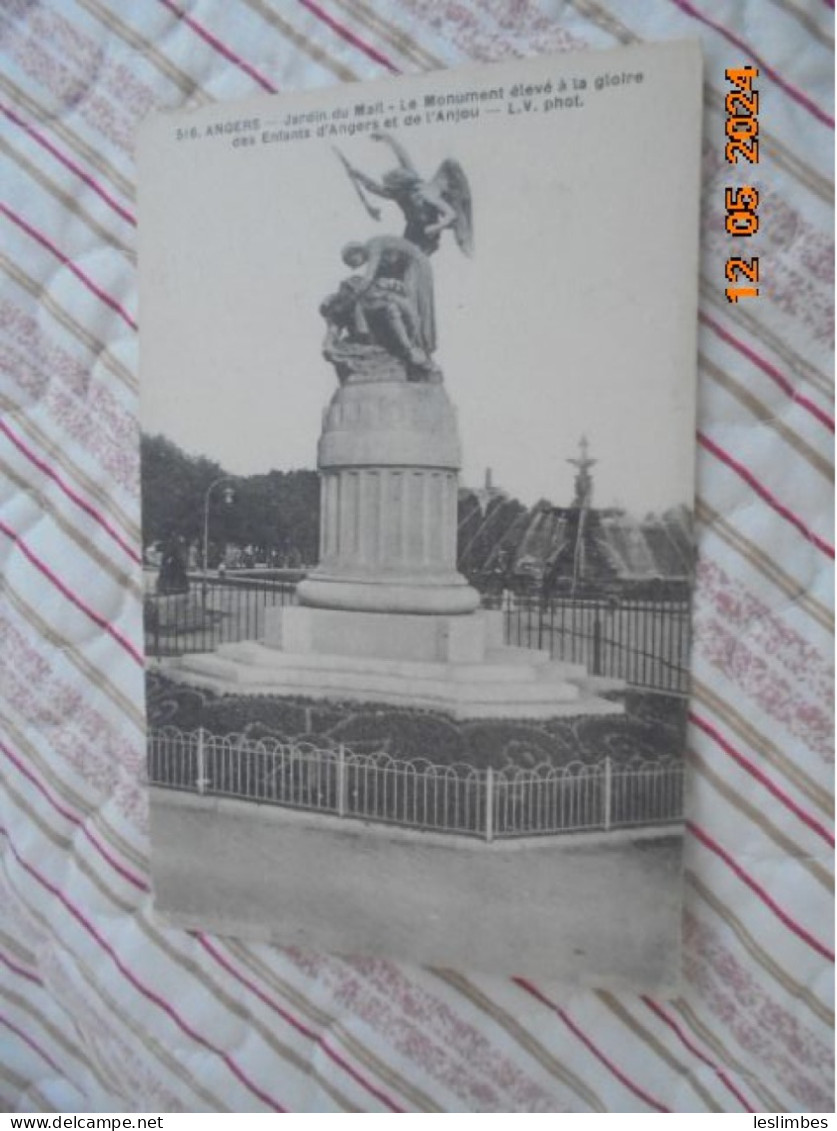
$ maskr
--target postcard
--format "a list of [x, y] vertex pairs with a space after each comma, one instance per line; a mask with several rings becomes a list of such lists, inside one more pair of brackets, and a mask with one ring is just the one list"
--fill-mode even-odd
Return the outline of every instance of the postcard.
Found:
[[428, 965], [658, 991], [678, 984], [693, 545], [701, 61], [697, 42], [683, 41], [610, 51], [569, 53], [215, 105], [150, 118], [139, 139], [143, 549], [152, 866], [157, 914], [171, 924], [344, 954], [379, 954]]

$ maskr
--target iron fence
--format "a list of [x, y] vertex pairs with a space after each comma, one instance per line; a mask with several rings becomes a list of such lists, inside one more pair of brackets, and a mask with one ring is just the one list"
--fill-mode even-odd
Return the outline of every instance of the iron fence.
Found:
[[144, 602], [144, 630], [146, 655], [156, 658], [213, 651], [224, 643], [258, 639], [263, 635], [265, 610], [270, 607], [291, 604], [294, 598], [295, 584], [279, 581], [274, 578], [229, 578], [204, 576], [191, 574], [188, 592], [172, 594], [147, 593]]
[[678, 823], [683, 817], [683, 764], [676, 759], [638, 760], [615, 765], [609, 757], [594, 765], [575, 762], [560, 767], [544, 764], [531, 768], [480, 769], [465, 764], [439, 765], [426, 760], [402, 761], [383, 753], [357, 753], [342, 745], [333, 748], [273, 739], [249, 740], [243, 735], [216, 736], [204, 730], [186, 732], [169, 726], [149, 733], [148, 769], [150, 784], [202, 794], [229, 796], [343, 817], [476, 837], [487, 840]]
[[[554, 658], [584, 665], [591, 674], [616, 677], [637, 688], [677, 695], [688, 695], [691, 610], [689, 598], [665, 588], [658, 597], [592, 597], [558, 596], [543, 598], [506, 594], [502, 604], [505, 640], [510, 644], [549, 650]], [[165, 595], [148, 594], [145, 599], [145, 653], [154, 658], [215, 650], [220, 644], [262, 638], [265, 609], [294, 602], [295, 584], [273, 578], [225, 578], [192, 576], [189, 593]]]
[[688, 597], [667, 596], [658, 598], [572, 597], [557, 596], [544, 599], [507, 594], [502, 604], [505, 636], [507, 643], [548, 650], [555, 659], [584, 665], [591, 674], [618, 678], [637, 688], [677, 695], [689, 695], [691, 607]]

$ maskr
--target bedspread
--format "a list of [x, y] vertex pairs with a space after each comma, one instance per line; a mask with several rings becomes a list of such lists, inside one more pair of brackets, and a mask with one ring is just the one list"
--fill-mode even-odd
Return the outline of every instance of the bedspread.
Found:
[[[826, 0], [543, 0], [237, 0], [144, 0], [4, 0], [1, 10], [2, 286], [0, 293], [0, 556], [3, 577], [0, 880], [0, 1102], [9, 1111], [678, 1111], [833, 1111], [832, 718], [833, 12]], [[138, 481], [135, 130], [149, 111], [504, 57], [685, 36], [701, 37], [706, 61], [699, 361], [698, 500], [699, 559], [690, 721], [683, 993], [669, 1001], [409, 967], [377, 959], [341, 959], [162, 928], [152, 916], [148, 873]], [[724, 298], [725, 67], [758, 66], [762, 160], [752, 176], [760, 192], [761, 295], [733, 306]]]

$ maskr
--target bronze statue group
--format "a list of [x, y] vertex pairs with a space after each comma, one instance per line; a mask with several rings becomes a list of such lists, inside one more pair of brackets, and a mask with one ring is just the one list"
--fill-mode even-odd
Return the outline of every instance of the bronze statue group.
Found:
[[388, 133], [374, 133], [371, 137], [390, 146], [400, 164], [377, 180], [356, 168], [337, 150], [368, 216], [380, 221], [381, 211], [368, 200], [366, 192], [394, 202], [403, 213], [405, 224], [403, 236], [383, 235], [348, 244], [342, 251], [343, 262], [354, 271], [319, 308], [328, 325], [322, 351], [341, 381], [373, 380], [441, 381], [441, 372], [432, 358], [437, 346], [431, 256], [438, 250], [444, 231], [451, 230], [461, 251], [469, 256], [473, 249], [472, 203], [468, 181], [459, 163], [451, 158], [443, 161], [433, 178], [427, 181], [418, 173], [404, 147]]

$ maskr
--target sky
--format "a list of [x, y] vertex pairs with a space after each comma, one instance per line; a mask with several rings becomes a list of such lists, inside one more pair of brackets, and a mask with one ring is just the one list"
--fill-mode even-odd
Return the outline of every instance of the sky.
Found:
[[[445, 157], [458, 159], [470, 182], [474, 205], [475, 255], [468, 260], [447, 232], [433, 261], [440, 366], [459, 418], [464, 457], [461, 482], [477, 486], [490, 465], [496, 484], [529, 505], [544, 497], [558, 504], [571, 502], [579, 439], [585, 433], [595, 459], [595, 502], [643, 514], [693, 500], [699, 115], [693, 135], [683, 129], [683, 59], [643, 47], [631, 59], [644, 81], [594, 92], [594, 75], [615, 69], [603, 54], [563, 55], [530, 63], [527, 80], [587, 77], [589, 91], [581, 108], [508, 114], [509, 97], [472, 122], [402, 126], [396, 132], [422, 174], [430, 178]], [[142, 423], [146, 432], [162, 432], [189, 452], [214, 458], [235, 475], [315, 465], [321, 414], [338, 383], [320, 354], [325, 325], [317, 307], [347, 274], [339, 255], [346, 242], [403, 230], [397, 206], [381, 200], [381, 223], [368, 218], [333, 149], [335, 139], [261, 142], [265, 119], [281, 124], [287, 112], [350, 109], [358, 100], [357, 88], [343, 88], [204, 109], [188, 120], [198, 125], [198, 138], [177, 141], [182, 119], [160, 118], [147, 130], [140, 147], [140, 234]], [[370, 90], [367, 99], [391, 102], [414, 92], [505, 87], [522, 76], [505, 66], [482, 73], [452, 72]], [[362, 133], [335, 142], [354, 164], [377, 177], [396, 163], [388, 148]], [[205, 125], [258, 118], [262, 127], [206, 137]], [[253, 145], [233, 146], [238, 136], [254, 137]]]

